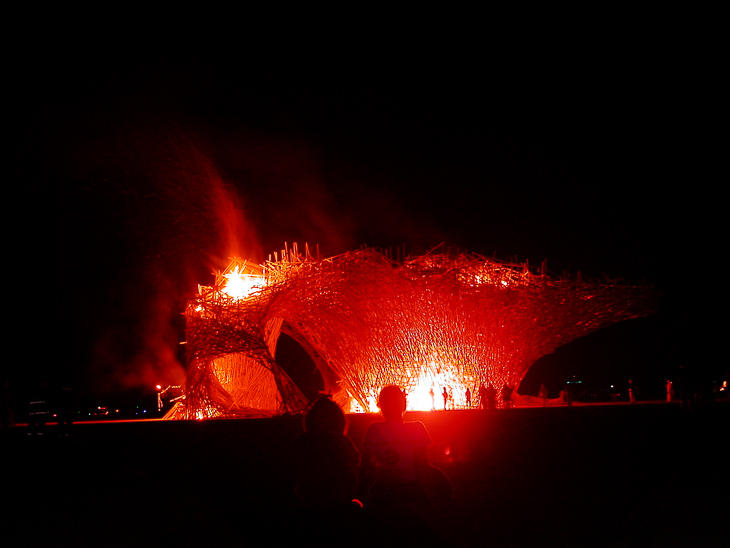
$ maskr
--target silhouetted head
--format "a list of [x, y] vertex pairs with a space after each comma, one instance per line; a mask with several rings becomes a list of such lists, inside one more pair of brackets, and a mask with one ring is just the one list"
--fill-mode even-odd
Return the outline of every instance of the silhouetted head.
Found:
[[346, 421], [344, 413], [338, 404], [333, 401], [329, 396], [323, 396], [316, 401], [311, 407], [305, 416], [304, 423], [305, 432], [324, 432], [336, 434], [344, 434], [346, 425]]
[[377, 404], [385, 420], [401, 420], [406, 408], [406, 395], [397, 385], [390, 385], [381, 389]]

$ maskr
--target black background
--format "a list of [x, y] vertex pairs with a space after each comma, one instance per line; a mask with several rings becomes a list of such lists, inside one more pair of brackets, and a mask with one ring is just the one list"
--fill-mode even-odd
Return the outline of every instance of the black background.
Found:
[[236, 253], [258, 261], [294, 242], [316, 246], [324, 257], [365, 245], [420, 254], [438, 245], [536, 265], [545, 260], [549, 271], [653, 284], [663, 296], [659, 312], [652, 319], [632, 321], [569, 346], [535, 365], [532, 382], [558, 387], [574, 373], [607, 382], [645, 375], [648, 394], [684, 364], [713, 379], [727, 372], [709, 349], [720, 339], [719, 325], [709, 312], [721, 301], [714, 296], [722, 270], [716, 179], [705, 171], [714, 149], [704, 146], [712, 100], [704, 91], [708, 78], [680, 36], [627, 24], [593, 37], [592, 28], [571, 39], [550, 34], [488, 39], [473, 30], [405, 37], [392, 44], [370, 37], [347, 49], [341, 37], [315, 48], [300, 36], [272, 34], [256, 40], [242, 32], [216, 40], [163, 38], [141, 45], [136, 35], [78, 37], [71, 34], [14, 49], [8, 65], [10, 127], [6, 262], [13, 323], [22, 344], [6, 365], [12, 385], [23, 389], [40, 381], [74, 384], [80, 391], [103, 395], [180, 381], [179, 346], [185, 301]]

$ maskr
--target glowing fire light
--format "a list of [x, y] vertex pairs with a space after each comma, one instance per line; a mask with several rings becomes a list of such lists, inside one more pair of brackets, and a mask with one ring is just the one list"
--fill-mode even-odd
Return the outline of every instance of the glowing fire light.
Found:
[[[417, 377], [415, 385], [407, 390], [407, 404], [408, 410], [419, 411], [429, 411], [446, 408], [465, 407], [465, 393], [468, 386], [464, 379], [457, 376], [453, 367], [447, 367], [432, 361], [426, 371]], [[445, 388], [448, 399], [444, 402], [443, 392]]]
[[259, 289], [265, 285], [265, 280], [263, 276], [243, 272], [243, 268], [237, 264], [232, 271], [222, 275], [227, 280], [221, 291], [233, 299], [245, 299], [255, 291]]
[[185, 400], [177, 417], [195, 418], [300, 412], [310, 403], [274, 358], [280, 332], [294, 337], [313, 360], [326, 390], [348, 412], [377, 412], [376, 395], [386, 384], [397, 384], [406, 391], [408, 410], [456, 409], [480, 405], [479, 385], [516, 389], [532, 363], [574, 339], [617, 322], [652, 314], [656, 305], [653, 289], [584, 279], [553, 278], [542, 271], [533, 274], [527, 267], [471, 255], [453, 256], [432, 254], [407, 259], [399, 264], [374, 250], [366, 249], [326, 259], [300, 255], [295, 245], [264, 265], [266, 276], [247, 262], [236, 258], [211, 287], [200, 286], [199, 296], [189, 302], [186, 313], [187, 325], [188, 371]]

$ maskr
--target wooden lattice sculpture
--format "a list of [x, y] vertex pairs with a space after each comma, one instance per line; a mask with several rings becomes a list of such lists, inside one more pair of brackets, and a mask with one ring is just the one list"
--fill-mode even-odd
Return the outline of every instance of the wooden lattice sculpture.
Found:
[[446, 387], [454, 406], [463, 406], [467, 387], [476, 395], [479, 385], [517, 387], [533, 362], [561, 345], [616, 322], [652, 314], [656, 303], [652, 288], [576, 278], [558, 278], [517, 265], [473, 255], [429, 254], [396, 262], [375, 250], [365, 249], [324, 260], [297, 252], [296, 246], [258, 267], [235, 258], [212, 287], [202, 287], [187, 309], [188, 369], [185, 404], [176, 414], [189, 418], [275, 414], [301, 411], [309, 402], [273, 358], [277, 340], [282, 331], [294, 336], [311, 355], [321, 374], [326, 388], [347, 411], [375, 411], [375, 397], [382, 385], [397, 384], [406, 389], [411, 409], [431, 409]]

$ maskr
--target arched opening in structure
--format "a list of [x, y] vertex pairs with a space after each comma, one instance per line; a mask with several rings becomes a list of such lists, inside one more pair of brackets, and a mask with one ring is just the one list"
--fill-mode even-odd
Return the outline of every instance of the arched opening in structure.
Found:
[[536, 396], [541, 386], [546, 386], [549, 398], [558, 398], [564, 390], [570, 390], [573, 401], [593, 402], [628, 399], [627, 389], [628, 381], [632, 379], [643, 399], [661, 399], [666, 397], [666, 380], [663, 369], [655, 358], [662, 352], [657, 336], [657, 317], [649, 316], [618, 323], [571, 341], [557, 348], [551, 353], [541, 357], [529, 368], [518, 389], [518, 395]]
[[326, 392], [322, 375], [317, 365], [311, 356], [297, 340], [283, 331], [279, 336], [277, 343], [275, 355], [275, 361], [288, 375], [307, 399], [311, 402], [315, 401], [319, 395]]

